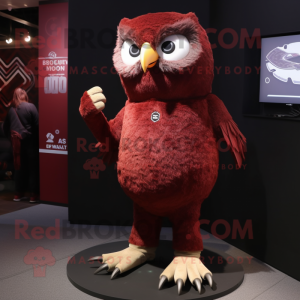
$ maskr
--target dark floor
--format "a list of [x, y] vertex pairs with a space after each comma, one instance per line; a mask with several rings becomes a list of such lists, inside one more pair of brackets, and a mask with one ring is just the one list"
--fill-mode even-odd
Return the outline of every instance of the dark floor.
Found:
[[[96, 300], [97, 298], [88, 295], [73, 286], [66, 275], [66, 267], [71, 257], [82, 250], [106, 243], [122, 241], [127, 241], [131, 227], [98, 225], [88, 226], [69, 224], [68, 219], [68, 208], [52, 205], [39, 204], [7, 215], [0, 215], [0, 255], [1, 259], [0, 276], [0, 300], [20, 299], [25, 300], [41, 299], [46, 300], [60, 299], [69, 300]], [[229, 257], [239, 258], [244, 269], [245, 273], [244, 281], [240, 287], [230, 294], [218, 299], [226, 300], [300, 300], [300, 282], [254, 258], [250, 255], [238, 249], [202, 230], [202, 235], [207, 236], [204, 241], [204, 247], [209, 246], [226, 253]], [[29, 251], [40, 248], [55, 259], [55, 263], [44, 267], [44, 277], [35, 277], [36, 263], [26, 264], [24, 258]], [[26, 230], [28, 237], [21, 235], [17, 239], [15, 223], [16, 219], [27, 223], [30, 229]], [[163, 227], [160, 236], [165, 240], [172, 240], [172, 228]], [[49, 230], [53, 231], [57, 219], [59, 223], [59, 238], [50, 238], [54, 233], [42, 234]], [[43, 238], [39, 239], [33, 235], [34, 229], [39, 229], [38, 234]], [[157, 286], [153, 284], [153, 293], [158, 292]], [[206, 286], [201, 293], [201, 300], [205, 295], [205, 290]], [[174, 300], [180, 300], [180, 296], [174, 294]], [[93, 271], [95, 266], [85, 266]], [[211, 256], [207, 261], [218, 258]], [[97, 276], [106, 276], [106, 274], [98, 274]], [[87, 263], [81, 260], [77, 263]], [[44, 252], [38, 252], [40, 256]], [[137, 289], [141, 287], [134, 285]]]
[[38, 204], [36, 203], [29, 203], [29, 198], [26, 200], [17, 202], [13, 201], [14, 193], [10, 191], [1, 191], [0, 194], [0, 215], [2, 215], [19, 210], [36, 205]]

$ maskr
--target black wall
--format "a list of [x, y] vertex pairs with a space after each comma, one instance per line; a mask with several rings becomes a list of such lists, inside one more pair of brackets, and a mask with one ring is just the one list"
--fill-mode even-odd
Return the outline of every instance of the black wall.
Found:
[[[119, 186], [113, 165], [99, 174], [99, 179], [90, 179], [89, 172], [82, 168], [86, 160], [96, 156], [98, 152], [77, 152], [77, 138], [85, 138], [88, 144], [96, 141], [79, 115], [78, 109], [80, 98], [84, 91], [96, 85], [101, 86], [108, 101], [104, 112], [109, 119], [114, 117], [123, 106], [126, 98], [117, 75], [110, 73], [116, 30], [119, 21], [124, 17], [132, 18], [145, 13], [161, 11], [195, 12], [204, 28], [215, 28], [218, 32], [208, 34], [212, 43], [216, 43], [217, 47], [214, 51], [215, 65], [221, 67], [220, 74], [216, 73], [212, 91], [222, 99], [248, 141], [248, 150], [245, 170], [228, 170], [233, 161], [230, 153], [220, 153], [220, 168], [218, 181], [213, 191], [202, 207], [202, 219], [207, 219], [210, 223], [201, 227], [210, 231], [219, 219], [230, 225], [230, 233], [226, 241], [300, 280], [297, 266], [299, 267], [298, 255], [300, 251], [299, 234], [299, 195], [300, 143], [298, 137], [300, 130], [300, 123], [291, 121], [247, 117], [242, 114], [245, 109], [244, 99], [248, 98], [249, 86], [257, 87], [259, 78], [253, 66], [251, 75], [234, 74], [233, 70], [235, 66], [245, 67], [245, 55], [257, 55], [258, 47], [240, 49], [239, 44], [230, 50], [221, 47], [217, 37], [223, 28], [231, 28], [240, 36], [241, 28], [246, 28], [251, 36], [254, 28], [260, 28], [261, 35], [300, 30], [298, 24], [300, 3], [296, 1], [285, 1], [283, 6], [281, 1], [236, 1], [153, 1], [148, 5], [139, 1], [114, 1], [109, 2], [73, 0], [69, 2], [69, 67], [78, 68], [78, 74], [69, 74], [69, 218], [72, 223], [82, 223], [130, 225], [132, 220], [132, 202], [125, 195]], [[249, 219], [252, 223], [253, 239], [249, 238], [248, 232], [243, 239], [238, 233], [237, 238], [231, 237], [236, 220], [243, 226]], [[83, 43], [80, 34], [94, 34], [90, 44]], [[100, 68], [107, 65], [108, 75], [100, 74]], [[232, 41], [230, 34], [226, 34], [223, 39], [227, 44]], [[218, 225], [217, 232], [221, 235], [225, 230], [223, 225]], [[98, 74], [92, 75], [92, 66], [97, 66]], [[231, 68], [231, 74], [225, 74], [224, 70], [226, 66]], [[254, 101], [258, 101], [258, 94], [252, 90]], [[100, 42], [96, 40], [99, 33]]]
[[[300, 265], [298, 255], [300, 251], [299, 234], [300, 225], [298, 214], [300, 210], [299, 174], [300, 164], [300, 141], [298, 137], [300, 130], [300, 122], [273, 119], [245, 117], [241, 112], [245, 112], [250, 93], [253, 101], [258, 101], [258, 77], [253, 65], [248, 65], [254, 70], [248, 75], [223, 74], [216, 75], [213, 86], [213, 92], [222, 99], [247, 139], [248, 148], [246, 172], [220, 171], [218, 181], [213, 192], [204, 205], [203, 214], [209, 215], [211, 220], [225, 219], [231, 224], [233, 219], [239, 219], [241, 224], [250, 218], [253, 222], [253, 239], [225, 239], [230, 243], [286, 273], [300, 281], [298, 269]], [[297, 20], [300, 7], [300, 1], [290, 0], [284, 2], [271, 0], [263, 1], [240, 1], [236, 0], [228, 1], [215, 1], [210, 1], [210, 27], [216, 28], [218, 33], [225, 28], [231, 28], [240, 35], [241, 28], [246, 28], [251, 35], [255, 28], [259, 28], [262, 36], [271, 34], [300, 31], [300, 24]], [[220, 47], [216, 37], [218, 35], [211, 35], [211, 43], [217, 42], [217, 47], [214, 51], [215, 66], [230, 66], [231, 70], [236, 66], [244, 68], [251, 59], [249, 55], [255, 57], [259, 51], [257, 47], [240, 49], [239, 44], [230, 50]], [[223, 38], [229, 45], [233, 40], [230, 34]], [[221, 153], [221, 159], [228, 159], [227, 152], [224, 158]]]

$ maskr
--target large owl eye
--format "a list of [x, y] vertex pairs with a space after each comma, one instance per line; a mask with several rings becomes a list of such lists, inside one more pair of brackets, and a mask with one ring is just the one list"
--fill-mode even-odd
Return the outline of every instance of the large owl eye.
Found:
[[127, 65], [133, 65], [140, 60], [140, 50], [132, 41], [126, 40], [123, 44], [121, 50], [121, 55], [123, 62]]
[[182, 59], [188, 54], [190, 49], [190, 45], [189, 42], [185, 36], [181, 35], [172, 35], [165, 38], [156, 49], [159, 56], [165, 60], [172, 61], [174, 61]]
[[129, 49], [129, 54], [133, 57], [138, 57], [140, 54], [140, 49], [134, 44], [132, 44]]

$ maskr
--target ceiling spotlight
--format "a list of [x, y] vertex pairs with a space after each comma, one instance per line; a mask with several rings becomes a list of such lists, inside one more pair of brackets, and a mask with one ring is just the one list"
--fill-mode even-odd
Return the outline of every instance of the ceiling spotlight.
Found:
[[11, 44], [13, 40], [11, 39], [13, 38], [9, 38], [5, 40], [7, 41], [6, 42], [7, 44]]
[[31, 39], [30, 35], [28, 35], [25, 39], [26, 42], [29, 42]]
[[26, 7], [29, 5], [25, 4], [23, 5]]

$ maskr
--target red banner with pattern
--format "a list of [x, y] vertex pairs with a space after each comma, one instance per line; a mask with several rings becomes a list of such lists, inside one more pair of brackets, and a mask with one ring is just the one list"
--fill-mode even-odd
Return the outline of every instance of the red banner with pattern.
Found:
[[40, 3], [39, 10], [39, 102], [40, 124], [39, 140], [40, 162], [40, 198], [44, 201], [63, 203], [68, 203], [67, 185], [68, 181], [67, 164], [67, 156], [68, 152], [67, 143], [67, 105], [68, 55], [67, 34], [68, 26], [68, 3], [62, 3], [44, 4]]

